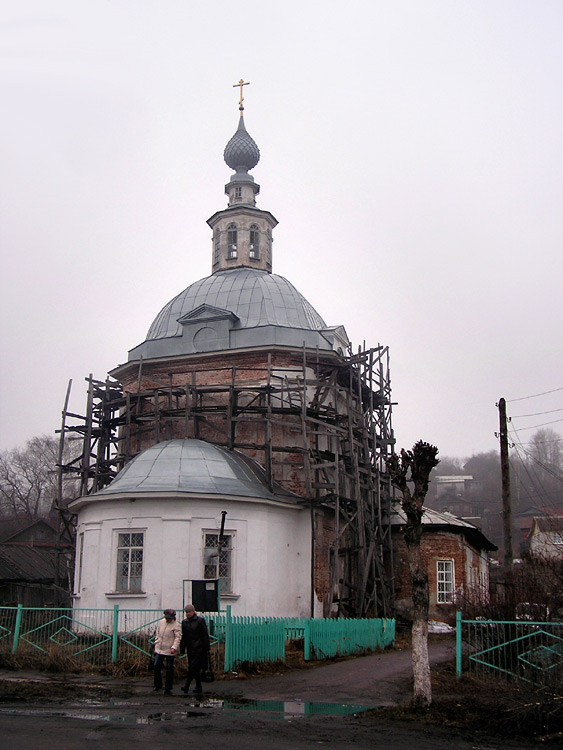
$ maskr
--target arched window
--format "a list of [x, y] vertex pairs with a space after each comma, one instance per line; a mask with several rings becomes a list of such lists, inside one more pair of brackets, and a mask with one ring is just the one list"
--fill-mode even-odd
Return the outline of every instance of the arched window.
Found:
[[271, 267], [272, 259], [272, 240], [271, 233], [268, 229], [266, 244], [266, 261]]
[[260, 255], [259, 240], [259, 227], [255, 224], [250, 225], [250, 237], [249, 254], [249, 258], [254, 259], [259, 259]]
[[227, 242], [228, 240], [227, 257], [229, 259], [236, 259], [238, 255], [237, 249], [238, 243], [237, 232], [237, 228], [236, 224], [232, 223], [227, 226]]

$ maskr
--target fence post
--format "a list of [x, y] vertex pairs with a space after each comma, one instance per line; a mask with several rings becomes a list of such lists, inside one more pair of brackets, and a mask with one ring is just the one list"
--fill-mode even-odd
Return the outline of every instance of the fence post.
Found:
[[22, 616], [23, 612], [23, 604], [18, 604], [14, 629], [12, 650], [12, 654], [15, 654], [18, 647], [20, 634]]
[[231, 626], [232, 622], [231, 617], [231, 605], [227, 605], [226, 608], [225, 633], [224, 665], [224, 671], [229, 671], [232, 669], [231, 660], [231, 655], [232, 637]]
[[119, 604], [114, 605], [113, 619], [112, 642], [112, 663], [116, 662], [118, 653], [118, 633], [119, 611]]
[[309, 662], [311, 655], [311, 642], [310, 625], [310, 621], [311, 620], [307, 619], [304, 624], [304, 660]]
[[456, 613], [456, 675], [458, 679], [461, 678], [462, 670], [462, 614], [459, 609]]

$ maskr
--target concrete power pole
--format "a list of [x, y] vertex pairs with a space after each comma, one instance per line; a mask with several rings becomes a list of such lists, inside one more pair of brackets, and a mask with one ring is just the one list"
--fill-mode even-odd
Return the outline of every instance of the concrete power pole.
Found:
[[504, 398], [501, 398], [498, 404], [500, 433], [499, 431], [500, 445], [501, 473], [502, 489], [503, 517], [504, 543], [504, 565], [506, 569], [511, 569], [513, 558], [512, 539], [511, 500], [510, 485], [510, 475], [508, 453], [508, 435], [506, 411], [506, 402]]

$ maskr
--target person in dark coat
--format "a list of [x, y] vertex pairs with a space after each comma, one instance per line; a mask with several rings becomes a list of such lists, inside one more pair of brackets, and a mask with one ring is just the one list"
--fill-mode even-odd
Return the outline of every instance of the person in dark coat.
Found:
[[210, 656], [210, 642], [208, 630], [205, 619], [197, 614], [194, 605], [188, 604], [185, 608], [186, 617], [182, 622], [182, 635], [180, 649], [182, 653], [187, 653], [188, 659], [188, 672], [185, 685], [181, 688], [183, 692], [188, 693], [192, 680], [195, 680], [195, 693], [202, 693], [201, 672], [207, 668]]

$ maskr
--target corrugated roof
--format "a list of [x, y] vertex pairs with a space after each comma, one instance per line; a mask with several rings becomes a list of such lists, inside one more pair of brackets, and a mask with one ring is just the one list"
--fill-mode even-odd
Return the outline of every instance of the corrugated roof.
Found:
[[53, 554], [45, 550], [30, 546], [24, 545], [0, 544], [0, 577], [9, 580], [44, 581], [52, 581], [55, 576], [55, 558]]
[[[478, 527], [466, 520], [448, 512], [441, 512], [429, 508], [425, 508], [422, 518], [422, 522], [423, 526], [431, 526], [445, 528], [447, 527], [459, 529], [468, 539], [482, 548], [492, 551], [498, 549], [482, 532]], [[394, 504], [392, 510], [390, 520], [391, 526], [396, 526], [403, 525], [408, 521], [405, 513], [399, 504]]]

